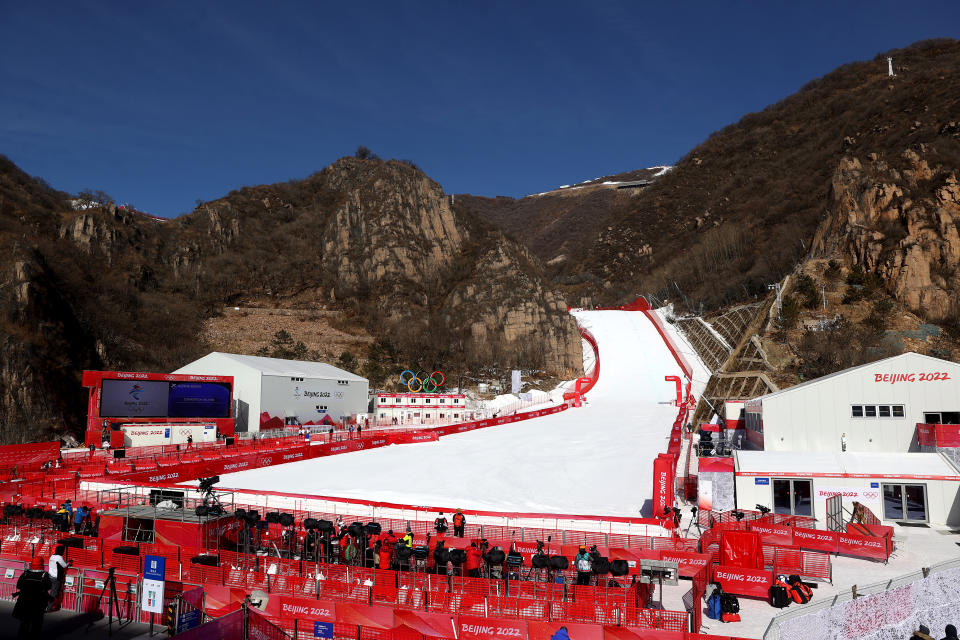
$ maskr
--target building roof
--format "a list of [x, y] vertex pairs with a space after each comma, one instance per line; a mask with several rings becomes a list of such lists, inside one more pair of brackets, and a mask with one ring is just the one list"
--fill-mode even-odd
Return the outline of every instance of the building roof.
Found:
[[229, 360], [239, 365], [258, 371], [264, 375], [291, 377], [334, 379], [361, 382], [367, 382], [367, 379], [325, 363], [282, 359], [257, 356], [242, 355], [220, 352], [212, 352], [194, 363], [202, 361], [213, 356]]
[[733, 451], [737, 475], [761, 476], [818, 477], [866, 477], [944, 479], [960, 480], [960, 470], [945, 456], [938, 453], [856, 452]]
[[882, 364], [889, 364], [895, 361], [916, 358], [927, 360], [940, 366], [947, 365], [954, 367], [960, 366], [957, 363], [914, 352], [905, 352], [905, 353], [852, 367], [836, 372], [758, 397], [753, 399], [753, 401], [767, 399], [780, 396], [824, 383], [840, 376], [846, 375], [869, 367], [875, 367]]

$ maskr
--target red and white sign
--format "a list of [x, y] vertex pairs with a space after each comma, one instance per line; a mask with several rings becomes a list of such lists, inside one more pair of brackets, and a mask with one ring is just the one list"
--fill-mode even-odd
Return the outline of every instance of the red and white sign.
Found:
[[729, 567], [721, 565], [714, 570], [714, 579], [721, 584], [722, 589], [726, 592], [745, 596], [768, 597], [769, 589], [773, 581], [772, 572], [764, 569], [751, 569], [736, 567]]
[[882, 560], [888, 559], [888, 548], [893, 543], [886, 537], [863, 536], [854, 534], [837, 533], [838, 541], [837, 552], [843, 554], [865, 557]]
[[459, 637], [463, 640], [522, 640], [527, 638], [527, 627], [526, 622], [519, 620], [466, 616], [460, 615], [459, 620]]
[[290, 597], [281, 597], [280, 610], [281, 618], [294, 618], [302, 620], [331, 622], [335, 620], [334, 609], [335, 603], [332, 601]]
[[836, 553], [837, 552], [838, 534], [835, 532], [820, 530], [799, 528], [794, 528], [793, 543], [796, 546], [801, 548]]

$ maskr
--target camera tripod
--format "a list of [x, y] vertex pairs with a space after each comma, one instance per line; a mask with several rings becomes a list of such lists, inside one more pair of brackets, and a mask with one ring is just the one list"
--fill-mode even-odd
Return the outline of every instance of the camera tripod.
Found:
[[684, 537], [689, 537], [689, 533], [691, 528], [695, 525], [698, 533], [702, 536], [703, 532], [697, 516], [698, 508], [695, 506], [691, 506], [691, 519], [689, 523], [685, 532]]
[[[107, 594], [109, 615], [108, 626], [108, 635], [112, 637], [112, 626], [115, 610], [117, 613], [118, 629], [123, 627], [120, 603], [116, 587], [115, 568], [111, 566], [108, 570], [108, 575], [100, 592], [95, 602], [87, 628], [87, 632], [92, 628], [95, 622], [103, 617], [102, 611], [100, 609], [103, 597]], [[130, 603], [127, 601], [127, 613], [130, 614]], [[128, 616], [127, 624], [132, 621], [132, 616]]]

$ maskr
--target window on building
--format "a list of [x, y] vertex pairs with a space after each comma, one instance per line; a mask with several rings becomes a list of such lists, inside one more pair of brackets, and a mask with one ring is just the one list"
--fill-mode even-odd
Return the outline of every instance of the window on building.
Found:
[[862, 405], [852, 405], [852, 417], [856, 418], [863, 417], [864, 414]]
[[878, 405], [878, 416], [882, 418], [887, 418], [891, 417], [891, 407], [888, 405]]
[[386, 413], [381, 413], [380, 416], [380, 418], [384, 418], [386, 417]]
[[948, 424], [955, 425], [960, 424], [960, 412], [950, 411], [946, 412], [941, 412], [941, 420], [940, 424]]
[[905, 411], [903, 405], [892, 405], [892, 414], [894, 418], [901, 418], [905, 417]]
[[444, 413], [440, 413], [439, 416], [439, 418], [443, 419], [445, 416], [445, 414]]
[[441, 398], [439, 399], [439, 403], [445, 403], [445, 399]]
[[779, 514], [812, 516], [812, 480], [773, 479], [773, 494], [774, 512]]
[[455, 398], [454, 400], [453, 398], [453, 403], [457, 404], [458, 402], [459, 404], [459, 399]]
[[874, 405], [864, 405], [864, 417], [873, 418], [877, 417], [877, 407]]
[[454, 419], [455, 419], [459, 418], [459, 414], [455, 413], [453, 415]]
[[431, 403], [431, 400], [428, 398], [423, 401], [427, 404]]
[[413, 404], [416, 404], [417, 400], [416, 398], [410, 398], [410, 402]]
[[921, 522], [927, 522], [926, 501], [926, 486], [922, 484], [893, 484], [883, 483], [882, 487], [883, 493], [883, 511], [885, 520], [899, 520]]

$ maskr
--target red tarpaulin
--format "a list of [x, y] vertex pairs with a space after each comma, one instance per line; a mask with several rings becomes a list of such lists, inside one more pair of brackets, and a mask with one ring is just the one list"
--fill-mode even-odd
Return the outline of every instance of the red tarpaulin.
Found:
[[721, 536], [720, 551], [720, 564], [726, 566], [763, 569], [762, 543], [758, 533], [750, 531], [742, 531], [724, 530]]
[[380, 606], [373, 606], [351, 603], [338, 603], [336, 607], [336, 614], [337, 622], [343, 624], [356, 625], [386, 630], [394, 628], [394, 614], [392, 609]]
[[528, 634], [529, 640], [604, 640], [604, 629], [601, 625], [569, 623], [531, 621], [528, 624]]
[[409, 630], [422, 636], [438, 638], [454, 638], [456, 626], [453, 615], [448, 614], [422, 612], [424, 611], [402, 610], [396, 609], [394, 615], [395, 632]]
[[656, 630], [644, 628], [608, 626], [603, 626], [603, 640], [683, 640], [688, 635], [683, 632], [676, 631]]

